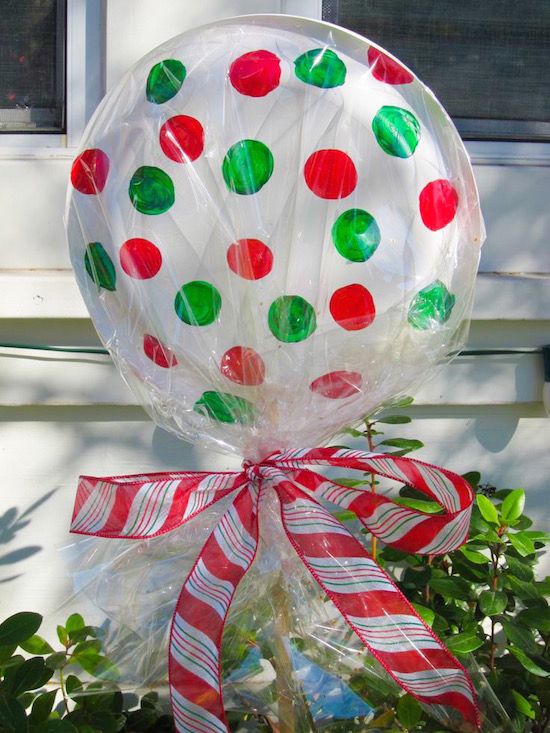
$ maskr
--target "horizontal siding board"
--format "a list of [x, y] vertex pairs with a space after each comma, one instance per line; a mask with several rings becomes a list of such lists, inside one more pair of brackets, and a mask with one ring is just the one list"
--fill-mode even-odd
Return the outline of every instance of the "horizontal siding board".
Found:
[[[81, 297], [72, 271], [4, 271], [0, 270], [0, 319], [22, 318], [27, 319], [39, 318], [60, 319], [88, 318], [88, 313]], [[473, 318], [483, 320], [550, 320], [550, 277], [515, 276], [479, 272], [476, 285], [476, 295]]]
[[[0, 405], [10, 406], [51, 405], [135, 405], [137, 400], [122, 381], [109, 357], [75, 354], [70, 356], [66, 354], [9, 349], [2, 352], [2, 377], [0, 381]], [[537, 354], [515, 354], [494, 356], [460, 357], [443, 369], [417, 393], [417, 403], [429, 405], [456, 405], [525, 404], [541, 402], [543, 380], [541, 355]]]

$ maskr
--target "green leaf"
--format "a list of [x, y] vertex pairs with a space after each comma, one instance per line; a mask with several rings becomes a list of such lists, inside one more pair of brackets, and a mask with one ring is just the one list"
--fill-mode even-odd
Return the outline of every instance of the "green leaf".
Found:
[[43, 693], [36, 697], [32, 706], [32, 710], [29, 717], [32, 724], [36, 725], [38, 723], [47, 720], [54, 706], [57, 694], [57, 690], [51, 690], [53, 691]]
[[58, 625], [56, 631], [57, 629], [57, 635], [59, 640], [62, 645], [67, 646], [69, 642], [68, 634], [66, 630], [62, 625]]
[[376, 422], [386, 424], [407, 424], [412, 422], [412, 419], [410, 417], [403, 415], [389, 415], [384, 417], [376, 419]]
[[347, 428], [341, 432], [343, 433], [341, 434], [347, 434], [355, 438], [364, 437], [364, 433], [360, 431], [352, 428]]
[[433, 623], [435, 619], [435, 612], [431, 609], [416, 603], [412, 603], [413, 606], [419, 615], [428, 626], [432, 627]]
[[0, 624], [0, 646], [19, 644], [23, 642], [36, 633], [42, 622], [42, 617], [40, 614], [31, 612], [20, 612], [10, 617]]
[[464, 632], [446, 638], [445, 643], [448, 649], [455, 654], [466, 654], [476, 650], [482, 646], [484, 642], [472, 632]]
[[534, 578], [534, 573], [532, 569], [526, 561], [517, 559], [509, 554], [506, 555], [507, 571], [521, 580], [526, 581], [532, 581]]
[[84, 728], [77, 729], [72, 723], [65, 719], [53, 719], [46, 722], [44, 726], [40, 728], [40, 733], [86, 733]]
[[55, 652], [47, 657], [45, 661], [46, 665], [52, 670], [56, 670], [61, 669], [67, 664], [67, 657], [65, 653], [61, 652]]
[[32, 657], [16, 667], [13, 667], [5, 671], [4, 684], [6, 690], [15, 697], [24, 692], [42, 687], [52, 676], [52, 670], [47, 668], [42, 657]]
[[499, 525], [499, 520], [498, 513], [496, 508], [491, 501], [487, 497], [482, 494], [476, 494], [476, 502], [483, 519], [492, 524]]
[[74, 613], [68, 617], [65, 627], [70, 637], [75, 631], [79, 631], [85, 628], [85, 623], [83, 618], [79, 613]]
[[441, 511], [441, 506], [435, 502], [416, 499], [412, 499], [407, 497], [399, 497], [394, 500], [397, 504], [428, 514], [434, 514]]
[[40, 655], [52, 653], [54, 651], [47, 641], [40, 636], [35, 634], [19, 645], [26, 652], [33, 654], [40, 654]]
[[399, 698], [396, 708], [398, 720], [405, 728], [410, 729], [414, 728], [420, 721], [422, 717], [422, 710], [418, 702], [412, 695], [407, 694]]
[[513, 689], [511, 692], [517, 710], [524, 715], [530, 719], [534, 720], [536, 717], [536, 713], [531, 703], [520, 693]]
[[129, 713], [127, 725], [128, 725], [128, 730], [135, 731], [138, 733], [142, 731], [148, 731], [157, 720], [157, 715], [155, 710], [146, 707]]
[[405, 395], [403, 397], [391, 402], [387, 406], [392, 408], [401, 407], [406, 407], [410, 405], [414, 402], [414, 398], [410, 396]]
[[533, 631], [514, 620], [503, 618], [502, 623], [504, 633], [508, 642], [516, 646], [526, 653], [533, 655], [537, 655], [540, 651], [540, 647], [536, 642]]
[[479, 606], [482, 612], [487, 616], [494, 616], [503, 612], [507, 605], [508, 601], [506, 593], [499, 591], [492, 591], [486, 590], [481, 593], [479, 597]]
[[21, 704], [13, 697], [0, 690], [0, 719], [3, 733], [28, 733], [29, 728], [28, 721], [25, 711]]
[[504, 522], [509, 525], [515, 522], [520, 517], [523, 512], [525, 503], [525, 492], [521, 489], [516, 489], [509, 493], [504, 500], [501, 506], [501, 515]]
[[333, 516], [341, 522], [352, 521], [357, 519], [356, 513], [348, 510], [338, 512], [334, 512]]
[[505, 572], [504, 578], [506, 583], [517, 597], [524, 601], [531, 599], [536, 600], [540, 599], [542, 597], [542, 593], [538, 589], [534, 582], [525, 582]]
[[481, 565], [485, 565], [489, 562], [489, 558], [477, 550], [473, 549], [467, 545], [463, 545], [460, 550], [465, 557], [471, 562], [475, 564]]
[[450, 576], [448, 577], [432, 577], [430, 581], [430, 586], [435, 592], [447, 597], [454, 598], [468, 598], [470, 591], [470, 584], [462, 578], [457, 576]]
[[546, 606], [547, 607], [535, 607], [522, 610], [518, 615], [517, 620], [522, 623], [543, 633], [550, 633], [550, 608]]
[[30, 708], [35, 697], [35, 693], [31, 692], [24, 692], [17, 696], [17, 699], [24, 709]]
[[378, 445], [400, 448], [406, 450], [410, 452], [417, 450], [425, 446], [420, 440], [413, 439], [399, 438], [390, 438], [380, 442]]
[[479, 483], [481, 479], [481, 474], [476, 471], [472, 471], [464, 474], [462, 476], [474, 490], [477, 490]]
[[550, 669], [541, 666], [541, 663], [546, 665], [545, 661], [540, 657], [531, 658], [522, 650], [517, 647], [513, 646], [509, 647], [510, 651], [527, 671], [536, 676], [541, 677], [550, 677]]
[[332, 479], [334, 483], [336, 483], [346, 487], [353, 488], [368, 485], [368, 481], [364, 480], [355, 479], [351, 479], [348, 477], [341, 477]]
[[532, 539], [528, 537], [525, 532], [519, 532], [515, 533], [508, 533], [508, 539], [516, 551], [523, 556], [527, 556], [534, 553], [536, 548], [535, 547]]
[[3, 666], [12, 656], [17, 648], [17, 644], [12, 644], [14, 645], [9, 645], [0, 647], [0, 666]]

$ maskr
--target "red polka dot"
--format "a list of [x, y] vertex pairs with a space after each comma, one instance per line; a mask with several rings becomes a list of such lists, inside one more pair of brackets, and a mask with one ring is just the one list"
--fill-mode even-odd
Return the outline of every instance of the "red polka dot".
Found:
[[149, 334], [145, 334], [143, 341], [143, 349], [146, 356], [156, 364], [164, 368], [169, 368], [175, 366], [178, 362], [174, 354], [156, 338]]
[[162, 264], [162, 256], [160, 251], [153, 243], [146, 239], [138, 238], [134, 238], [126, 241], [122, 246], [119, 253], [121, 266], [125, 273], [129, 276], [136, 279], [148, 279], [154, 277], [158, 272]]
[[333, 294], [330, 301], [330, 311], [335, 321], [343, 328], [350, 331], [360, 330], [365, 328], [371, 324], [375, 316], [375, 308], [374, 301], [370, 292], [363, 286], [359, 284], [351, 284], [336, 290]]
[[105, 186], [109, 170], [109, 158], [101, 149], [87, 149], [74, 160], [71, 170], [71, 183], [75, 189], [84, 194], [96, 194], [101, 192]]
[[426, 227], [433, 231], [439, 230], [451, 222], [455, 216], [458, 205], [458, 193], [449, 181], [444, 179], [438, 179], [427, 184], [421, 192], [419, 198], [420, 213], [422, 220]]
[[235, 346], [225, 352], [220, 363], [220, 370], [224, 376], [230, 380], [239, 384], [249, 386], [262, 384], [265, 377], [265, 366], [262, 358], [256, 351], [251, 348], [239, 346]]
[[274, 54], [265, 50], [257, 50], [242, 55], [232, 63], [229, 72], [229, 78], [232, 85], [237, 91], [244, 95], [254, 97], [263, 97], [275, 89], [279, 84], [281, 72], [280, 67], [280, 59]]
[[380, 50], [370, 46], [368, 53], [368, 60], [373, 76], [379, 81], [394, 85], [408, 84], [414, 81], [413, 75], [396, 61], [385, 54]]
[[336, 371], [325, 374], [313, 381], [310, 386], [311, 391], [330, 399], [341, 399], [349, 397], [361, 392], [362, 382], [362, 375], [356, 372], [342, 371]]
[[325, 199], [338, 199], [347, 197], [355, 189], [357, 182], [357, 172], [354, 164], [350, 157], [342, 151], [332, 149], [318, 150], [310, 156], [305, 164], [304, 173], [306, 184], [314, 194]]
[[259, 240], [255, 239], [239, 239], [228, 248], [227, 255], [227, 261], [230, 268], [233, 272], [248, 280], [255, 280], [263, 278], [271, 271], [273, 263], [273, 254], [269, 247]]
[[200, 122], [195, 118], [185, 115], [179, 115], [171, 118], [164, 123], [161, 129], [159, 138], [161, 147], [166, 156], [178, 163], [182, 163], [194, 161], [202, 154], [204, 146], [204, 131]]

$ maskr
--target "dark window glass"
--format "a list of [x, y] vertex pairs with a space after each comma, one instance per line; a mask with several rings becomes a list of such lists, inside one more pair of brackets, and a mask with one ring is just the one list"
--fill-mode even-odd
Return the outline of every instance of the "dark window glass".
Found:
[[0, 0], [0, 132], [11, 133], [65, 132], [65, 58], [66, 4], [64, 0]]
[[454, 119], [464, 138], [474, 139], [506, 139], [531, 140], [550, 139], [550, 0], [415, 0], [323, 0], [323, 18], [355, 31], [384, 47], [411, 68], [434, 92]]

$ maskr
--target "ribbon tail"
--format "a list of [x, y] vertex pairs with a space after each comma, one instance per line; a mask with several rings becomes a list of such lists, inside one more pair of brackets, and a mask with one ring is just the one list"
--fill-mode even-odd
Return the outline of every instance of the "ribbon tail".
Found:
[[238, 585], [250, 567], [255, 557], [258, 543], [258, 486], [249, 482], [235, 497], [204, 545], [190, 573], [184, 583], [175, 609], [170, 632], [169, 665], [170, 692], [176, 732], [181, 733], [229, 733], [223, 704], [221, 673], [221, 642], [228, 611]]
[[288, 538], [307, 569], [338, 609], [347, 623], [372, 654], [403, 689], [429, 708], [441, 719], [441, 706], [454, 709], [473, 726], [479, 728], [479, 714], [473, 685], [467, 672], [428, 627], [389, 577], [369, 555], [359, 541], [334, 517], [314, 499], [308, 496], [280, 473], [275, 479], [284, 529]]

